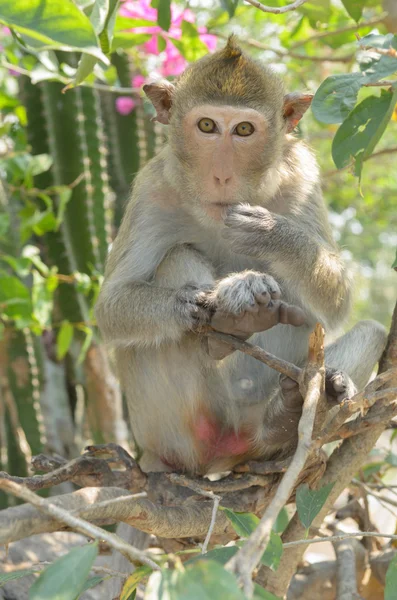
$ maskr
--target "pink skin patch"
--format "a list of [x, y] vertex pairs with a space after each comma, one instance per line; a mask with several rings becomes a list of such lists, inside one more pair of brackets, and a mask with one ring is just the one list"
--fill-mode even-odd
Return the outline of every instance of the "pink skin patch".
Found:
[[197, 439], [205, 444], [206, 448], [205, 452], [206, 460], [222, 457], [233, 456], [243, 454], [249, 450], [250, 446], [249, 442], [243, 434], [238, 434], [233, 430], [221, 431], [220, 427], [215, 422], [211, 421], [206, 417], [202, 415], [199, 418], [194, 428], [194, 433]]

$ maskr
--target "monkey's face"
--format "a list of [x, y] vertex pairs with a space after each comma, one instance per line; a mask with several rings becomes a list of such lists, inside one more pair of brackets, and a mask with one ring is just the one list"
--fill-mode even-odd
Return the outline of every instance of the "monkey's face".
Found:
[[228, 206], [243, 202], [253, 202], [264, 173], [274, 160], [272, 149], [274, 134], [266, 117], [254, 109], [231, 106], [214, 106], [209, 104], [195, 107], [183, 117], [182, 123], [177, 124], [178, 136], [173, 136], [173, 147], [179, 159], [185, 167], [184, 172], [188, 181], [189, 190], [194, 193], [189, 195], [188, 202], [197, 204], [191, 207], [196, 213], [200, 212], [213, 219], [219, 221]]

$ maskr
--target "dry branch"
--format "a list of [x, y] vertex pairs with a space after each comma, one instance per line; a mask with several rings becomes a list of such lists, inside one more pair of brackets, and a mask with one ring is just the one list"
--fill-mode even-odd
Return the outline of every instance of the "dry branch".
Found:
[[202, 330], [205, 335], [219, 340], [226, 343], [236, 350], [238, 350], [262, 362], [280, 373], [286, 375], [298, 383], [302, 370], [302, 369], [293, 364], [281, 359], [257, 346], [231, 335], [222, 333], [211, 329], [208, 327]]
[[302, 415], [298, 428], [298, 445], [291, 463], [281, 481], [273, 499], [263, 516], [257, 528], [251, 535], [246, 543], [228, 563], [227, 568], [236, 574], [248, 598], [252, 597], [253, 589], [251, 576], [269, 542], [272, 528], [280, 511], [286, 504], [312, 450], [312, 435], [316, 417], [318, 403], [324, 393], [325, 383], [324, 350], [324, 332], [320, 324], [316, 324], [315, 331], [310, 335], [308, 363], [302, 374], [303, 385], [307, 390], [304, 401]]
[[50, 500], [45, 500], [24, 486], [4, 479], [0, 479], [0, 488], [29, 503], [50, 518], [56, 519], [69, 527], [74, 531], [84, 534], [93, 539], [106, 541], [111, 547], [117, 550], [132, 562], [137, 561], [150, 567], [158, 571], [160, 567], [142, 551], [130, 545], [116, 535], [86, 521], [55, 504]]

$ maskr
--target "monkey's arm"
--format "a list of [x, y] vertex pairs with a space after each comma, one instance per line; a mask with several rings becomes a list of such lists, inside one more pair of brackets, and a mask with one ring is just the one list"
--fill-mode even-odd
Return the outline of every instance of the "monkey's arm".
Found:
[[115, 345], [142, 344], [147, 346], [151, 344], [158, 345], [164, 342], [176, 342], [188, 331], [209, 322], [212, 313], [205, 307], [206, 291], [212, 285], [213, 279], [210, 268], [200, 254], [187, 246], [181, 246], [170, 251], [157, 268], [152, 281], [143, 281], [135, 278], [132, 260], [130, 276], [123, 275], [123, 265], [122, 261], [105, 280], [100, 293], [96, 307], [97, 321], [105, 341]]
[[224, 237], [230, 241], [237, 252], [265, 260], [270, 265], [272, 273], [280, 283], [288, 281], [288, 289], [292, 296], [292, 301], [299, 304], [315, 319], [319, 318], [330, 327], [341, 322], [349, 310], [351, 298], [351, 285], [348, 273], [335, 247], [328, 241], [327, 232], [324, 226], [324, 236], [321, 235], [321, 223], [314, 211], [311, 217], [313, 224], [312, 229], [306, 218], [303, 226], [288, 216], [272, 213], [260, 206], [239, 205], [228, 211], [225, 221]]

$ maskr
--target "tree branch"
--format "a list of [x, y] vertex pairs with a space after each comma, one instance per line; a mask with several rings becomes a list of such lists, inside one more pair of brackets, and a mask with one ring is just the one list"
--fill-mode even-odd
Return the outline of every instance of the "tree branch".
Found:
[[155, 570], [161, 569], [153, 560], [148, 557], [146, 553], [130, 545], [116, 535], [88, 522], [77, 516], [70, 513], [54, 503], [50, 500], [43, 499], [27, 488], [19, 484], [4, 479], [0, 479], [0, 488], [27, 502], [49, 517], [54, 518], [67, 525], [72, 529], [89, 537], [98, 540], [104, 540], [113, 548], [117, 550], [132, 562], [138, 561], [143, 564], [145, 564]]

